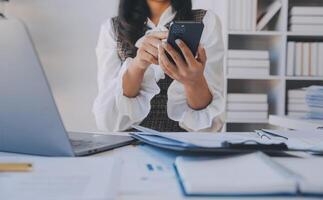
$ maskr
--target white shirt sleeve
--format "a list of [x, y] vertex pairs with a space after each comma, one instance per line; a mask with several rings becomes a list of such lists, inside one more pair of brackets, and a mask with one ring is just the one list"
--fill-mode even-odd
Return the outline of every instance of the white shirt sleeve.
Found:
[[123, 95], [122, 80], [123, 75], [127, 69], [132, 58], [128, 58], [123, 64], [118, 56], [117, 45], [114, 30], [111, 19], [109, 19], [106, 23], [102, 25], [98, 43], [96, 50], [98, 66], [98, 95], [94, 103], [93, 110], [98, 128], [105, 131], [123, 131], [131, 128], [131, 125], [139, 123], [148, 115], [151, 107], [150, 105], [150, 101], [154, 96], [160, 92], [155, 75], [155, 70], [150, 66], [145, 73], [140, 92], [138, 96], [134, 98], [129, 98]]
[[179, 122], [181, 127], [189, 131], [218, 131], [223, 127], [225, 104], [223, 95], [224, 85], [224, 76], [223, 67], [224, 49], [221, 25], [219, 18], [215, 14], [208, 10], [203, 21], [205, 25], [201, 40], [201, 43], [205, 48], [207, 56], [207, 61], [204, 74], [206, 78], [210, 91], [213, 96], [212, 102], [203, 110], [192, 110], [187, 103], [187, 98], [185, 95], [184, 88], [182, 84], [176, 81], [173, 82], [168, 91], [168, 116], [172, 119]]

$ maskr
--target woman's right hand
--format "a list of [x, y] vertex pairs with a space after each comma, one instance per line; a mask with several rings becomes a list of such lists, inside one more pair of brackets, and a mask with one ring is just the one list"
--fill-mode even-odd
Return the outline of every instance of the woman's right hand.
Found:
[[154, 64], [158, 65], [158, 46], [162, 44], [162, 40], [166, 39], [168, 35], [168, 31], [161, 31], [159, 32], [153, 32], [143, 37], [139, 43], [139, 48], [138, 46], [137, 54], [133, 61], [133, 64], [138, 67], [144, 70], [146, 70], [150, 64]]
[[152, 32], [152, 33], [143, 37], [138, 43], [138, 49], [136, 57], [133, 59], [123, 77], [123, 91], [124, 95], [131, 98], [136, 97], [139, 93], [145, 72], [150, 65], [151, 64], [158, 64], [158, 46], [162, 44], [163, 39], [167, 38], [168, 32]]

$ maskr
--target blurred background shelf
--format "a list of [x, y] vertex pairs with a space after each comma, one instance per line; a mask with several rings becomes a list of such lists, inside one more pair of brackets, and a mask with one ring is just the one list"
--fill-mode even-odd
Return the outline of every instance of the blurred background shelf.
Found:
[[[251, 76], [245, 75], [244, 76], [228, 74], [229, 70], [228, 62], [229, 58], [226, 56], [225, 69], [226, 76], [225, 91], [225, 97], [227, 102], [227, 94], [232, 93], [262, 93], [268, 95], [268, 115], [285, 116], [287, 113], [287, 104], [288, 100], [287, 95], [288, 90], [300, 88], [315, 85], [323, 85], [323, 77], [311, 76], [287, 76], [287, 45], [288, 41], [306, 42], [323, 42], [323, 33], [305, 31], [299, 32], [293, 32], [289, 31], [289, 24], [290, 8], [294, 6], [323, 6], [323, 1], [317, 0], [279, 0], [281, 4], [281, 9], [273, 18], [269, 23], [262, 31], [250, 30], [232, 30], [233, 19], [234, 15], [230, 12], [230, 1], [226, 0], [227, 12], [226, 17], [227, 27], [224, 31], [226, 50], [255, 50], [268, 51], [270, 55], [270, 75]], [[226, 131], [251, 131], [255, 129], [265, 127], [276, 128], [269, 124], [268, 120], [240, 120], [232, 120], [228, 119], [226, 122]], [[257, 11], [258, 15], [277, 0], [258, 0]], [[239, 0], [230, 0], [235, 3]], [[246, 113], [246, 118], [248, 117]]]

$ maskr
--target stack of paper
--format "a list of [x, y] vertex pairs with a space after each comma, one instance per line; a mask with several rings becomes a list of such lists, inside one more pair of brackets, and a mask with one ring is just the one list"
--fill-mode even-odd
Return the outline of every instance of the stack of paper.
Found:
[[307, 89], [306, 98], [306, 103], [308, 107], [309, 110], [307, 114], [307, 117], [311, 119], [323, 119], [323, 86], [312, 86]]
[[248, 94], [230, 93], [232, 94], [228, 94], [227, 105], [227, 120], [230, 121], [249, 121], [262, 120], [266, 120], [268, 116], [268, 109], [267, 94]]
[[287, 76], [323, 76], [323, 57], [320, 55], [323, 55], [323, 43], [315, 42], [296, 42], [290, 41], [289, 43], [288, 41], [287, 63], [287, 73], [286, 71]]
[[323, 119], [323, 86], [311, 86], [311, 87], [292, 90], [288, 90], [288, 115], [294, 117], [305, 117], [311, 119]]
[[59, 199], [64, 200], [104, 200], [115, 199], [117, 194], [118, 179], [121, 172], [120, 170], [122, 163], [113, 157], [105, 158], [94, 157], [84, 158], [57, 158], [35, 157], [13, 157], [10, 156], [6, 157], [0, 157], [0, 163], [32, 163], [32, 169], [30, 172], [18, 173], [9, 173], [1, 172], [0, 177], [0, 199], [3, 200], [7, 199], [50, 200], [55, 200]]
[[256, 30], [257, 6], [257, 0], [229, 0], [230, 17], [230, 21], [229, 25], [231, 31], [254, 31]]
[[227, 65], [228, 75], [239, 76], [265, 76], [270, 74], [270, 66], [269, 53], [268, 51], [254, 50], [229, 50], [228, 53], [228, 61]]
[[319, 7], [315, 6], [311, 7], [305, 6], [295, 6], [291, 8], [290, 15], [290, 19], [289, 23], [290, 27], [290, 31], [297, 32], [315, 32], [315, 33], [319, 32], [323, 32], [323, 7]]

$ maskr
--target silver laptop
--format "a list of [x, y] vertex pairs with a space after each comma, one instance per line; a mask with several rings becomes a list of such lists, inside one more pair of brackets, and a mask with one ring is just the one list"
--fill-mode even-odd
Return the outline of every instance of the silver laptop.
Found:
[[0, 20], [0, 122], [0, 151], [49, 156], [83, 156], [99, 152], [130, 144], [133, 140], [131, 137], [125, 136], [105, 135], [80, 133], [69, 133], [66, 131], [52, 95], [51, 91], [28, 32], [24, 25], [18, 20]]

